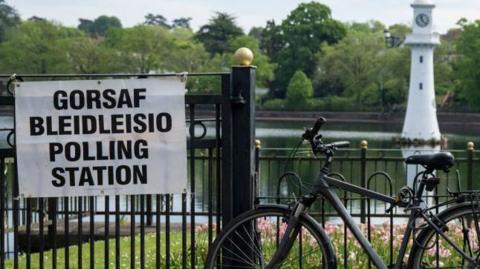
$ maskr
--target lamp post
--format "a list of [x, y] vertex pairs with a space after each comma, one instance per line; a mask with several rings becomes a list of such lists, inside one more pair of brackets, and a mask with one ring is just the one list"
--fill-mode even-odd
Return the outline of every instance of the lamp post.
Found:
[[392, 36], [388, 29], [384, 29], [384, 39], [386, 44], [388, 48], [396, 48], [400, 46], [403, 42], [402, 38], [396, 36]]
[[[388, 29], [386, 27], [384, 30], [384, 40], [387, 47], [388, 48], [396, 48], [401, 46], [404, 40], [401, 38], [396, 36], [392, 36]], [[382, 117], [385, 112], [385, 98], [384, 79], [384, 75], [382, 71], [380, 75], [381, 101], [382, 115]]]

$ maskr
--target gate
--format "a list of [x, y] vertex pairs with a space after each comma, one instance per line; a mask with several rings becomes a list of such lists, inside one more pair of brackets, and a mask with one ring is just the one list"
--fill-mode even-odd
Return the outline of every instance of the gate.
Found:
[[[28, 198], [19, 197], [18, 184], [15, 172], [14, 129], [9, 126], [0, 129], [5, 146], [0, 149], [0, 166], [3, 172], [0, 176], [0, 268], [203, 268], [204, 259], [213, 240], [223, 225], [242, 212], [253, 206], [255, 171], [254, 117], [255, 95], [255, 68], [251, 66], [233, 66], [230, 73], [202, 73], [188, 74], [188, 84], [197, 84], [207, 80], [216, 84], [214, 93], [206, 94], [187, 93], [186, 98], [186, 116], [188, 137], [187, 141], [189, 180], [187, 192], [180, 194], [132, 195], [94, 197]], [[177, 76], [186, 74], [90, 74], [86, 75], [20, 75], [14, 76], [0, 75], [0, 79], [8, 79], [7, 87], [12, 91], [15, 81], [121, 78], [136, 78]], [[1, 96], [0, 102], [3, 112], [13, 116], [14, 96]]]

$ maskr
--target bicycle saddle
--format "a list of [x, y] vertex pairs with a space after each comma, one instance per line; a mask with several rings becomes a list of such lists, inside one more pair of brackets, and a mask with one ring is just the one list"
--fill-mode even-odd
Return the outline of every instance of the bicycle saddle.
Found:
[[408, 164], [414, 164], [421, 165], [428, 169], [433, 170], [443, 170], [447, 171], [451, 167], [454, 165], [454, 156], [449, 152], [440, 152], [438, 153], [429, 154], [423, 155], [413, 155], [406, 158], [405, 163]]

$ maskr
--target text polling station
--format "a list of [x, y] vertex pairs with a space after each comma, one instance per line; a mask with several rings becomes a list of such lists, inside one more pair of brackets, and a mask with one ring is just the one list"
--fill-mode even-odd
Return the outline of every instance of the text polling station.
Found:
[[185, 83], [175, 76], [165, 78], [89, 80], [22, 82], [15, 83], [15, 138], [20, 194], [27, 197], [46, 197], [133, 194], [180, 193], [186, 188], [187, 182], [186, 125], [185, 120]]

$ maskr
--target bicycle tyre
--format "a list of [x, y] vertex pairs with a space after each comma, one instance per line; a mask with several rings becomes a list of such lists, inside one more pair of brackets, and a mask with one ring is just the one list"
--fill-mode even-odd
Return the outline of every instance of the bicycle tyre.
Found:
[[[426, 227], [420, 232], [416, 238], [410, 253], [408, 261], [408, 268], [416, 269], [433, 268], [479, 268], [468, 262], [443, 239], [436, 233], [434, 229], [430, 227]], [[460, 247], [468, 253], [476, 256], [476, 260], [479, 261], [479, 254], [480, 248], [479, 244], [472, 242], [479, 240], [480, 236], [476, 231], [480, 231], [473, 227], [467, 224], [463, 225], [468, 219], [473, 220], [473, 214], [477, 214], [477, 219], [480, 218], [480, 213], [477, 205], [473, 208], [471, 203], [465, 203], [445, 210], [437, 215], [439, 220], [446, 225], [447, 229], [444, 233]], [[463, 235], [464, 227], [468, 230], [466, 236]], [[473, 223], [476, 227], [480, 228], [480, 223]], [[471, 253], [468, 249], [470, 245]]]
[[[231, 268], [220, 264], [227, 262], [241, 262], [242, 266], [230, 266], [236, 268], [265, 268], [268, 264], [268, 258], [271, 258], [273, 252], [272, 247], [275, 248], [277, 238], [273, 239], [271, 234], [274, 230], [277, 236], [279, 228], [275, 228], [285, 224], [291, 211], [286, 207], [274, 205], [272, 206], [260, 206], [239, 216], [230, 222], [217, 237], [209, 251], [206, 263], [206, 269], [222, 268]], [[332, 269], [336, 268], [336, 257], [334, 249], [327, 235], [321, 226], [310, 215], [302, 214], [299, 221], [302, 228], [302, 232], [296, 240], [297, 247], [293, 247], [284, 261], [280, 268], [325, 268]], [[257, 232], [253, 236], [249, 236], [246, 227], [251, 227], [253, 222], [257, 228]], [[235, 257], [229, 257], [222, 252], [228, 253], [224, 250], [228, 250], [229, 255]], [[273, 228], [267, 225], [273, 220]], [[312, 264], [312, 261], [320, 261], [320, 263]], [[245, 249], [246, 244], [250, 246], [250, 249]], [[250, 252], [254, 257], [245, 254]], [[240, 233], [247, 234], [245, 238]], [[305, 252], [306, 248], [311, 252]], [[240, 241], [241, 247], [237, 246]], [[311, 254], [308, 257], [304, 254]], [[260, 223], [263, 227], [258, 227]], [[309, 233], [312, 237], [307, 237]], [[302, 240], [299, 239], [301, 235]]]

